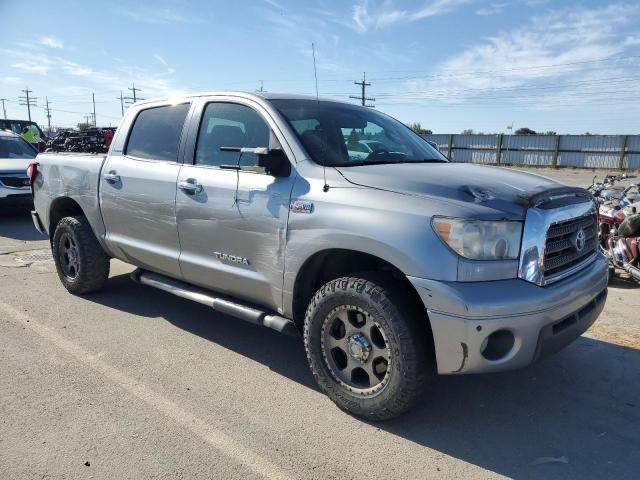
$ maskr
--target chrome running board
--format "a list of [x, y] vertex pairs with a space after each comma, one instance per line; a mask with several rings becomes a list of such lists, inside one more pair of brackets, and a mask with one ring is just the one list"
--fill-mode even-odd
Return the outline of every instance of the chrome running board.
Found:
[[287, 335], [294, 336], [299, 334], [293, 321], [279, 315], [269, 313], [251, 306], [232, 300], [227, 297], [218, 296], [211, 292], [178, 280], [173, 279], [160, 274], [140, 269], [136, 269], [131, 275], [132, 280], [140, 284], [150, 286], [172, 294], [210, 307], [215, 310], [254, 324], [267, 327]]

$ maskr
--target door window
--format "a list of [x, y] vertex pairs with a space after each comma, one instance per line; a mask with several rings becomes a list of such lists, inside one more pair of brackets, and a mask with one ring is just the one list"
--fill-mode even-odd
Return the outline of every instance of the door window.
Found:
[[145, 159], [173, 162], [177, 162], [179, 144], [184, 124], [190, 105], [186, 103], [173, 106], [165, 106], [149, 108], [140, 112], [137, 117], [131, 131], [126, 150], [127, 155]]
[[199, 130], [195, 156], [195, 165], [202, 165], [216, 166], [225, 165], [247, 167], [253, 167], [257, 165], [258, 159], [255, 154], [221, 150], [221, 147], [269, 147], [269, 140], [270, 128], [259, 114], [251, 108], [243, 105], [230, 103], [209, 103], [205, 109]]

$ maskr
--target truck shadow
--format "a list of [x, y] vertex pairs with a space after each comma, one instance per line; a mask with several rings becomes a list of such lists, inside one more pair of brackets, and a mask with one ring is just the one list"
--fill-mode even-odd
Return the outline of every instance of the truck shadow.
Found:
[[[490, 375], [437, 377], [429, 387], [420, 405], [403, 417], [374, 426], [406, 440], [505, 476], [516, 478], [637, 478], [640, 467], [640, 345], [634, 341], [627, 347], [582, 337], [564, 351], [524, 370]], [[301, 339], [283, 336], [268, 329], [251, 325], [215, 312], [204, 306], [135, 284], [125, 274], [111, 279], [103, 292], [86, 298], [92, 301], [141, 316], [161, 317], [180, 328], [261, 363], [280, 374], [311, 389], [317, 388], [307, 366]], [[431, 472], [424, 472], [424, 477], [437, 476], [436, 464]]]
[[8, 208], [5, 210], [0, 210], [0, 236], [16, 240], [29, 241], [45, 240], [47, 238], [40, 234], [35, 228], [32, 222], [29, 209], [25, 208], [13, 209]]

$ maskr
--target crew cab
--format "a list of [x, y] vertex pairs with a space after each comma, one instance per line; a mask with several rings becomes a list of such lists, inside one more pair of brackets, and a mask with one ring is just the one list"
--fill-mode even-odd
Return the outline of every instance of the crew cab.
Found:
[[[589, 193], [536, 175], [501, 168], [451, 162], [408, 127], [379, 111], [332, 100], [267, 93], [214, 92], [140, 102], [131, 107], [119, 125], [108, 155], [41, 154], [30, 170], [35, 204], [33, 224], [50, 238], [59, 278], [70, 293], [84, 294], [101, 289], [107, 282], [111, 257], [136, 265], [132, 280], [206, 305], [232, 316], [285, 333], [302, 334], [309, 366], [321, 389], [343, 410], [368, 419], [381, 420], [397, 416], [415, 404], [435, 373], [442, 375], [493, 372], [522, 367], [567, 345], [585, 331], [601, 313], [607, 296], [608, 264], [597, 248], [595, 205]], [[377, 145], [369, 154], [350, 155], [348, 145], [362, 141]]]

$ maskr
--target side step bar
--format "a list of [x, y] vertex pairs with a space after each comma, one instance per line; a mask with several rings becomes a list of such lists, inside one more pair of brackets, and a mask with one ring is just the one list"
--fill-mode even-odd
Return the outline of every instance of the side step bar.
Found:
[[298, 331], [293, 321], [281, 316], [274, 314], [216, 295], [211, 292], [177, 280], [147, 270], [136, 269], [131, 275], [132, 280], [143, 285], [154, 287], [177, 296], [209, 306], [215, 310], [254, 324], [264, 326], [290, 336], [298, 336]]

